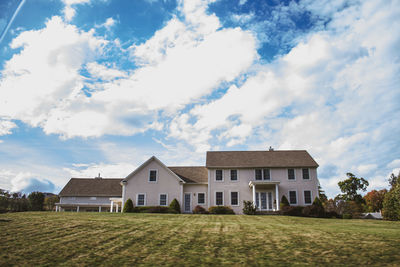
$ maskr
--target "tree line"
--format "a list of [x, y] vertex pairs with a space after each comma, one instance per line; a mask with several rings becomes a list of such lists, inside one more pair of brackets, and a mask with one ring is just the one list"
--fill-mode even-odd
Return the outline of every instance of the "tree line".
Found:
[[13, 193], [6, 190], [0, 189], [0, 213], [11, 212], [33, 211], [54, 210], [55, 206], [55, 203], [59, 202], [59, 197], [56, 195], [48, 196], [46, 197], [44, 193], [40, 192], [31, 192], [28, 196], [19, 192], [15, 192]]

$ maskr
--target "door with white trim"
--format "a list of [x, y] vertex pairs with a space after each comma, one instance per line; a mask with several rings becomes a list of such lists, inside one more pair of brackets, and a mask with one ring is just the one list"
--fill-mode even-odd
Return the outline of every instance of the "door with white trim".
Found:
[[184, 211], [185, 213], [189, 213], [192, 212], [191, 205], [191, 193], [185, 193], [184, 196]]
[[272, 210], [273, 208], [272, 204], [273, 204], [272, 196], [272, 192], [270, 192], [266, 191], [268, 192], [256, 192], [256, 207], [260, 210]]

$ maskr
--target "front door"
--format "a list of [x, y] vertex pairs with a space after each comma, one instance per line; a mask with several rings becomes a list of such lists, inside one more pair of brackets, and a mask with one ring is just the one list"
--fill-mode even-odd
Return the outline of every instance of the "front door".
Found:
[[184, 212], [190, 213], [191, 211], [191, 193], [185, 193], [184, 196]]
[[256, 192], [256, 207], [261, 210], [272, 210], [272, 193], [270, 192]]

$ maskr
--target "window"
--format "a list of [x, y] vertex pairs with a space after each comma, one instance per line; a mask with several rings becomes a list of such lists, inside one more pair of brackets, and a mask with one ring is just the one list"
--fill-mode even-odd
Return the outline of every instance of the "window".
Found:
[[263, 169], [263, 179], [266, 180], [270, 180], [270, 169]]
[[205, 193], [198, 193], [198, 199], [197, 204], [205, 204]]
[[137, 206], [145, 206], [145, 194], [138, 194], [137, 197]]
[[237, 170], [231, 170], [230, 173], [230, 180], [233, 181], [237, 181], [238, 179]]
[[216, 174], [215, 179], [217, 181], [223, 181], [223, 171], [221, 170], [216, 170]]
[[160, 194], [159, 205], [162, 206], [167, 206], [167, 194]]
[[297, 204], [297, 192], [295, 191], [289, 191], [289, 203], [292, 204]]
[[239, 193], [237, 192], [231, 192], [231, 206], [239, 206]]
[[94, 197], [90, 197], [90, 200], [96, 200], [98, 198]]
[[255, 180], [262, 180], [262, 170], [260, 169], [256, 169], [255, 172]]
[[288, 179], [291, 180], [295, 180], [295, 173], [294, 169], [288, 169]]
[[307, 204], [312, 204], [312, 202], [311, 191], [307, 190], [308, 191], [304, 191], [304, 203]]
[[215, 195], [215, 203], [217, 206], [222, 205], [223, 205], [223, 192], [216, 192]]
[[150, 170], [149, 173], [149, 182], [157, 182], [157, 175], [158, 171], [156, 170]]
[[309, 173], [309, 169], [302, 169], [303, 179], [309, 180], [310, 178]]

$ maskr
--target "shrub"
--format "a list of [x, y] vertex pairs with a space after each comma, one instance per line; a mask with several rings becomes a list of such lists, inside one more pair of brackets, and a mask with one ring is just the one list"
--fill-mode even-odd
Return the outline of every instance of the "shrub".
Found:
[[129, 197], [128, 200], [126, 200], [123, 210], [124, 214], [125, 213], [133, 212], [133, 203], [131, 199]]
[[252, 201], [243, 201], [244, 206], [243, 209], [243, 213], [247, 215], [255, 215], [256, 213], [256, 208]]
[[172, 210], [176, 213], [181, 213], [180, 205], [177, 199], [175, 197], [171, 203], [170, 202], [169, 208]]
[[316, 197], [313, 202], [312, 205], [318, 206], [323, 208], [323, 204], [319, 198], [317, 197]]
[[390, 191], [386, 193], [383, 204], [383, 208], [382, 213], [384, 219], [389, 220], [400, 220], [400, 184], [398, 183], [392, 187]]
[[209, 208], [209, 213], [212, 214], [235, 214], [233, 210], [232, 209], [232, 208], [225, 206], [213, 206]]
[[346, 213], [342, 215], [342, 218], [345, 219], [352, 219], [352, 215], [347, 213]]
[[306, 206], [302, 211], [302, 215], [306, 217], [316, 217], [321, 218], [325, 217], [325, 211], [323, 207], [317, 205], [311, 204], [313, 205]]
[[30, 210], [35, 211], [41, 211], [43, 210], [44, 198], [45, 198], [43, 193], [39, 192], [31, 192], [28, 197], [30, 208]]
[[281, 211], [284, 207], [290, 206], [290, 205], [288, 201], [288, 200], [284, 194], [281, 199], [280, 206]]
[[193, 213], [196, 214], [208, 214], [208, 211], [206, 209], [199, 205], [198, 205], [194, 208]]
[[281, 211], [282, 216], [283, 215], [292, 216], [302, 216], [302, 212], [304, 208], [305, 207], [299, 206], [284, 206]]
[[343, 218], [335, 211], [327, 211], [329, 212], [325, 212], [325, 218]]
[[170, 207], [160, 206], [137, 206], [133, 208], [133, 212], [138, 213], [176, 213], [176, 211], [169, 208]]

